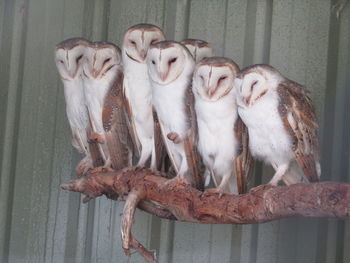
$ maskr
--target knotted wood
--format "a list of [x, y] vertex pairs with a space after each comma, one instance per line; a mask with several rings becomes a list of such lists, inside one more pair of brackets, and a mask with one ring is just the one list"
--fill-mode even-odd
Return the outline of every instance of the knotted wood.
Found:
[[77, 179], [68, 184], [60, 185], [63, 189], [82, 193], [86, 195], [86, 201], [104, 195], [115, 200], [126, 200], [122, 223], [122, 230], [123, 248], [128, 255], [131, 248], [137, 249], [145, 258], [149, 262], [156, 262], [156, 258], [141, 245], [131, 234], [131, 227], [136, 207], [159, 217], [181, 221], [200, 223], [223, 224], [248, 224], [265, 222], [284, 217], [298, 216], [309, 217], [350, 218], [350, 184], [345, 183], [325, 182], [306, 184], [297, 184], [289, 186], [275, 186], [265, 185], [252, 189], [248, 194], [236, 195], [225, 194], [221, 195], [202, 192], [192, 187], [183, 180], [167, 180], [163, 174], [148, 169], [132, 168], [127, 168], [120, 171], [92, 174]]

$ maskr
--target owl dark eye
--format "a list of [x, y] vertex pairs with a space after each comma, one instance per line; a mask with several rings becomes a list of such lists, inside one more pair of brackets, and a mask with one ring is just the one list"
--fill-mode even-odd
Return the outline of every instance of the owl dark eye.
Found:
[[76, 58], [76, 62], [78, 62], [82, 59], [83, 55], [82, 54]]
[[159, 40], [157, 39], [153, 39], [151, 42], [151, 44], [153, 44], [159, 42]]
[[65, 62], [63, 60], [59, 60], [59, 62], [63, 64]]
[[176, 62], [177, 58], [176, 56], [174, 59], [173, 57], [170, 61], [169, 59], [169, 64], [171, 64], [175, 62]]
[[227, 77], [228, 76], [224, 76], [220, 77], [218, 82], [225, 80]]
[[152, 60], [152, 64], [155, 64], [155, 62], [156, 61]]
[[136, 42], [132, 40], [129, 42], [134, 45], [136, 45]]
[[252, 91], [254, 87], [257, 83], [259, 81], [254, 81], [251, 87], [251, 91]]
[[110, 61], [111, 59], [112, 58], [108, 58], [104, 60], [103, 65], [104, 65]]

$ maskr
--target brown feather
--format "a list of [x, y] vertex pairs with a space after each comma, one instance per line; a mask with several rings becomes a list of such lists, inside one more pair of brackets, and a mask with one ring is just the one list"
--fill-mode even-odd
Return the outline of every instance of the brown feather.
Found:
[[318, 176], [316, 164], [319, 160], [318, 124], [315, 110], [308, 95], [307, 91], [304, 87], [297, 83], [289, 80], [286, 80], [279, 85], [277, 89], [280, 99], [278, 110], [281, 116], [285, 127], [292, 139], [293, 149], [297, 162], [303, 170], [305, 175], [311, 182], [318, 181]]
[[188, 166], [188, 176], [191, 180], [194, 185], [197, 189], [204, 189], [204, 184], [203, 179], [201, 173], [201, 159], [199, 154], [197, 150], [196, 144], [198, 140], [198, 130], [196, 116], [194, 106], [194, 96], [191, 87], [188, 87], [185, 94], [185, 110], [189, 127], [189, 131], [184, 139], [184, 145]]
[[234, 161], [234, 167], [235, 173], [237, 180], [237, 185], [239, 194], [243, 194], [247, 192], [248, 188], [248, 184], [254, 167], [254, 163], [253, 159], [249, 150], [249, 141], [248, 130], [247, 128], [239, 116], [238, 116], [234, 126], [234, 130], [236, 138], [239, 143], [238, 154]]
[[[101, 148], [99, 146], [97, 141], [91, 141], [89, 140], [89, 150], [93, 164], [94, 167], [99, 167], [104, 165], [104, 160], [103, 156], [101, 152]], [[87, 138], [91, 138], [90, 137], [92, 134], [91, 122], [90, 115], [88, 115], [89, 121], [91, 126], [86, 129], [87, 137]]]
[[131, 138], [134, 148], [133, 152], [137, 159], [138, 157], [139, 159], [141, 152], [141, 145], [138, 138], [136, 131], [132, 109], [132, 108], [128, 99], [126, 95], [125, 94], [125, 87], [123, 90], [123, 96], [125, 109], [124, 114], [125, 112], [125, 117], [127, 124], [128, 128]]
[[166, 156], [167, 156], [167, 152], [164, 144], [162, 138], [162, 134], [159, 120], [156, 112], [154, 108], [153, 107], [153, 111], [154, 131], [154, 142], [155, 146], [156, 162], [156, 169], [159, 171], [161, 171], [164, 165]]
[[105, 131], [105, 135], [106, 141], [110, 155], [111, 160], [113, 169], [118, 170], [132, 165], [131, 154], [133, 147], [132, 141], [129, 132], [125, 112], [125, 101], [123, 97], [123, 74], [121, 70], [118, 70], [117, 76], [113, 85], [110, 89], [107, 94], [104, 102], [104, 106], [102, 116], [103, 126]]

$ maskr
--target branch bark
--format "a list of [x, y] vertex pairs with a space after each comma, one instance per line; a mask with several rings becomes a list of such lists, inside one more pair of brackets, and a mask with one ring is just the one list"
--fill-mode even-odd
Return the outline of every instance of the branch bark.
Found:
[[164, 174], [147, 169], [135, 168], [128, 168], [114, 172], [91, 174], [75, 180], [68, 184], [61, 185], [62, 189], [78, 192], [85, 194], [87, 200], [103, 195], [110, 197], [118, 197], [122, 200], [126, 200], [122, 223], [122, 230], [123, 248], [128, 255], [129, 249], [133, 248], [143, 255], [148, 262], [157, 262], [152, 253], [146, 250], [133, 236], [131, 232], [131, 227], [136, 206], [151, 214], [165, 218], [188, 222], [222, 224], [248, 224], [265, 222], [284, 217], [296, 216], [313, 217], [333, 217], [345, 219], [350, 217], [350, 184], [344, 183], [326, 182], [307, 184], [297, 184], [289, 186], [282, 186], [274, 187], [266, 184], [253, 189], [247, 194], [242, 195], [216, 194], [206, 193], [193, 188], [184, 181], [180, 180], [170, 182], [166, 179]]

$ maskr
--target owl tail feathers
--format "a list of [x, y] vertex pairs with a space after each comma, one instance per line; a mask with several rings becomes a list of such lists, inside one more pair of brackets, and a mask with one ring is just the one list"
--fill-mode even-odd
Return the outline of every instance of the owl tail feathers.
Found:
[[293, 184], [302, 183], [307, 183], [309, 182], [305, 176], [302, 170], [296, 162], [292, 162], [287, 171], [283, 176], [283, 182], [288, 186]]

